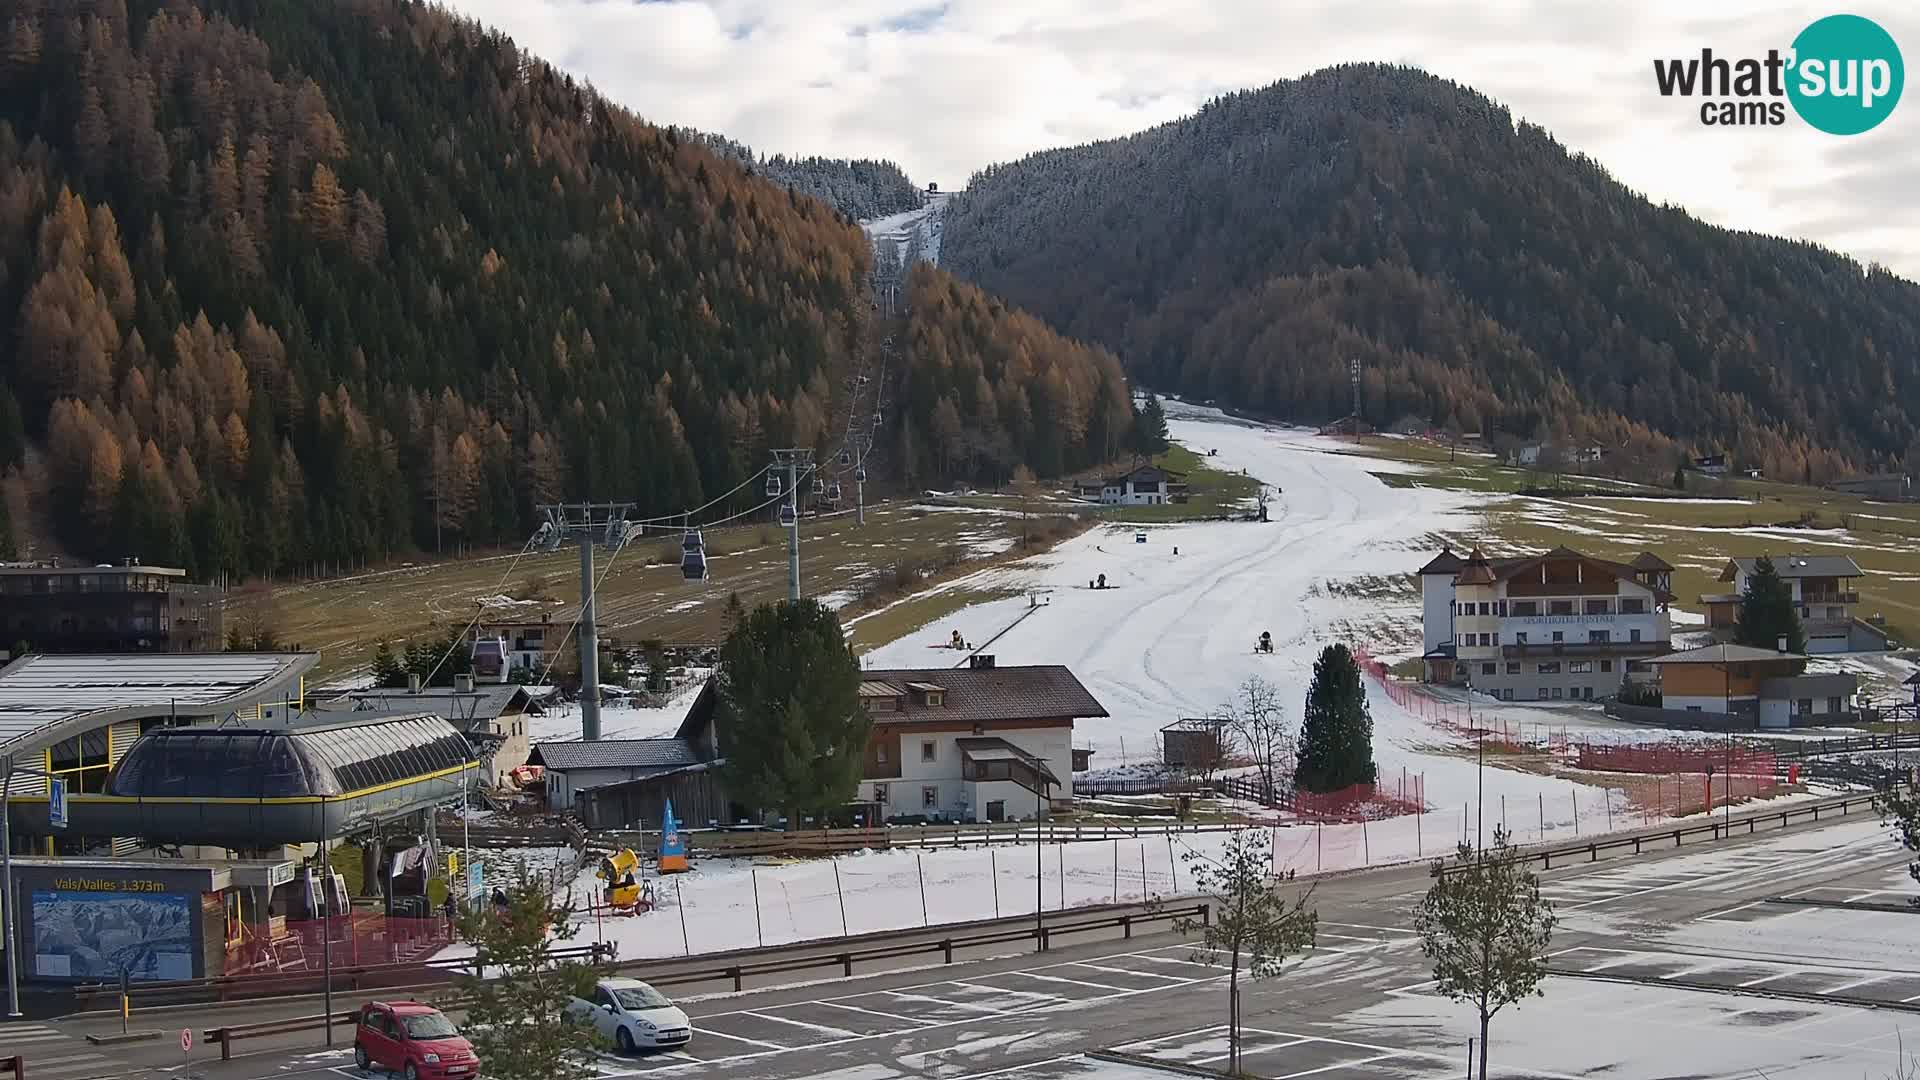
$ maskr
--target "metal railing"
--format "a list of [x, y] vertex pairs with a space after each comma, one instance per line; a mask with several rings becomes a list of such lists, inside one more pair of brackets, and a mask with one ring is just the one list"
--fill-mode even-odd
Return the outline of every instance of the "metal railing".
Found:
[[[939, 953], [944, 964], [953, 964], [955, 950], [1034, 940], [1039, 951], [1050, 948], [1055, 938], [1099, 930], [1119, 929], [1129, 939], [1137, 926], [1188, 920], [1210, 924], [1211, 904], [1196, 902], [1178, 905], [1155, 905], [1094, 918], [1048, 924], [1025, 915], [975, 924], [976, 932], [925, 940], [882, 942], [858, 948], [831, 948], [807, 955], [756, 961], [749, 957], [762, 952], [793, 951], [793, 947], [749, 951], [728, 962], [681, 968], [656, 959], [611, 966], [613, 971], [641, 974], [653, 986], [730, 981], [735, 991], [744, 990], [747, 978], [824, 969], [838, 969], [842, 977], [852, 977], [858, 964]], [[220, 1046], [222, 1060], [232, 1060], [233, 1044], [254, 1038], [357, 1023], [358, 1010], [348, 1012], [324, 1013], [245, 1024], [206, 1028], [202, 1041]], [[911, 934], [925, 936], [924, 930], [873, 935], [878, 938]], [[458, 1009], [458, 999], [437, 1001], [438, 1007]]]
[[[1730, 817], [1697, 825], [1639, 833], [1633, 835], [1546, 849], [1529, 850], [1524, 853], [1526, 862], [1539, 861], [1543, 870], [1552, 868], [1557, 858], [1564, 865], [1583, 856], [1586, 862], [1597, 862], [1599, 853], [1630, 848], [1635, 855], [1655, 846], [1680, 847], [1687, 837], [1708, 837], [1713, 841], [1730, 838], [1736, 833], [1753, 834], [1758, 823], [1778, 820], [1779, 828], [1785, 828], [1797, 818], [1816, 823], [1824, 812], [1830, 817], [1873, 810], [1875, 795], [1860, 795], [1820, 801], [1780, 810]], [[1464, 872], [1472, 867], [1447, 864], [1443, 873]]]
[[[213, 1003], [283, 994], [320, 993], [328, 976], [317, 968], [286, 971], [218, 976], [130, 985], [126, 992], [130, 999], [209, 1000]], [[423, 988], [450, 983], [456, 974], [476, 966], [473, 957], [463, 957], [337, 967], [331, 973], [332, 986], [338, 990]], [[556, 960], [583, 960], [594, 964], [611, 955], [609, 946], [594, 944], [551, 949], [547, 955]], [[97, 997], [110, 997], [117, 1002], [122, 991], [119, 983], [78, 983], [72, 988], [76, 999], [84, 1008]]]

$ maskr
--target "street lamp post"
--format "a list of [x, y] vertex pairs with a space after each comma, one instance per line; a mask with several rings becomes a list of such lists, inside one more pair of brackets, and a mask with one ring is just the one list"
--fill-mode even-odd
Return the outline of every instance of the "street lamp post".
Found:
[[7, 1015], [11, 1020], [22, 1017], [18, 1001], [18, 978], [17, 967], [18, 937], [13, 913], [14, 883], [11, 861], [10, 809], [11, 781], [14, 770], [14, 760], [9, 755], [0, 764], [0, 877], [0, 931], [4, 932], [7, 990]]

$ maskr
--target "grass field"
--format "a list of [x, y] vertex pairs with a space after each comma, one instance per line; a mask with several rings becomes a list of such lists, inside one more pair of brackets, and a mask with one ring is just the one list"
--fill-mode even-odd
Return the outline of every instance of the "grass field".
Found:
[[[345, 674], [368, 664], [379, 641], [399, 642], [468, 624], [483, 607], [489, 617], [536, 617], [545, 610], [563, 627], [575, 618], [580, 598], [577, 548], [551, 554], [505, 555], [410, 567], [331, 581], [249, 589], [235, 597], [228, 621], [256, 612], [276, 628], [280, 640], [322, 652], [318, 676]], [[601, 556], [595, 568], [601, 576], [596, 606], [601, 636], [623, 640], [709, 641], [723, 635], [723, 609], [729, 594], [737, 591], [746, 606], [784, 598], [787, 586], [786, 531], [769, 524], [705, 531], [711, 578], [705, 583], [686, 583], [680, 571], [679, 531], [641, 537], [613, 558]], [[806, 593], [840, 605], [855, 600], [866, 585], [901, 560], [985, 558], [1006, 550], [1020, 532], [1019, 518], [958, 510], [926, 510], [902, 504], [869, 508], [866, 526], [857, 526], [851, 515], [801, 521], [802, 584]]]
[[[1889, 631], [1903, 643], [1920, 642], [1920, 503], [1880, 503], [1827, 490], [1762, 480], [1716, 479], [1689, 473], [1687, 491], [1592, 477], [1561, 476], [1502, 466], [1482, 453], [1449, 461], [1446, 448], [1412, 439], [1367, 439], [1356, 449], [1383, 457], [1428, 465], [1420, 474], [1384, 473], [1380, 478], [1396, 487], [1423, 486], [1513, 495], [1489, 504], [1479, 535], [1450, 537], [1457, 548], [1478, 544], [1492, 555], [1541, 550], [1562, 544], [1604, 558], [1622, 560], [1649, 549], [1676, 567], [1673, 582], [1679, 608], [1704, 615], [1698, 596], [1732, 589], [1718, 579], [1729, 558], [1794, 553], [1850, 555], [1867, 574], [1854, 584], [1862, 596], [1856, 614], [1885, 616]], [[1518, 490], [1549, 487], [1577, 490], [1584, 494], [1563, 496], [1520, 496]]]

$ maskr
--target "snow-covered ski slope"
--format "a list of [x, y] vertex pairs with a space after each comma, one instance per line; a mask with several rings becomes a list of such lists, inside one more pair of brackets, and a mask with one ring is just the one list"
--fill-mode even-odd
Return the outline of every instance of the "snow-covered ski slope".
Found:
[[890, 246], [904, 270], [916, 258], [938, 264], [940, 256], [945, 204], [951, 193], [938, 193], [929, 196], [923, 207], [861, 223], [877, 251]]
[[[1056, 663], [1070, 667], [1113, 715], [1076, 726], [1075, 745], [1094, 748], [1096, 768], [1127, 760], [1156, 756], [1152, 737], [1168, 723], [1215, 712], [1248, 677], [1256, 674], [1279, 686], [1296, 722], [1315, 658], [1323, 645], [1336, 640], [1382, 648], [1418, 642], [1417, 601], [1411, 593], [1366, 597], [1340, 593], [1390, 589], [1431, 557], [1433, 532], [1472, 533], [1478, 496], [1428, 488], [1393, 488], [1371, 475], [1410, 467], [1348, 452], [1339, 442], [1304, 432], [1242, 425], [1209, 410], [1168, 403], [1172, 438], [1198, 451], [1219, 450], [1210, 467], [1245, 470], [1281, 491], [1268, 523], [1226, 522], [1146, 527], [1148, 543], [1134, 543], [1133, 526], [1095, 529], [1043, 557], [1011, 566], [990, 584], [1048, 590], [1045, 603], [987, 647], [1001, 665]], [[1018, 597], [970, 607], [868, 655], [872, 667], [952, 664], [959, 657], [925, 647], [957, 631], [977, 646], [1027, 611], [1030, 599]], [[1262, 631], [1273, 633], [1274, 654], [1256, 655], [1254, 644]], [[1107, 577], [1106, 591], [1087, 588], [1100, 573]]]

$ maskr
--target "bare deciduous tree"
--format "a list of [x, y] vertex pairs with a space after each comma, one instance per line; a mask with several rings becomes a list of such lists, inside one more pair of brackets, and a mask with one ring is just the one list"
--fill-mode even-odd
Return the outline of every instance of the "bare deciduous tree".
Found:
[[1240, 685], [1222, 712], [1234, 737], [1252, 755], [1264, 789], [1270, 797], [1277, 795], [1277, 778], [1292, 775], [1294, 753], [1293, 732], [1287, 723], [1279, 689], [1259, 676], [1252, 676]]

